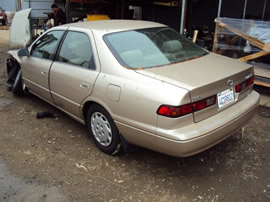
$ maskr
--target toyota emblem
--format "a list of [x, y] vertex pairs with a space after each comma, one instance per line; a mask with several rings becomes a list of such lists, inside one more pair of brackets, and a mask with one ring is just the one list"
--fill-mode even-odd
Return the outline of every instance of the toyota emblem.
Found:
[[227, 81], [228, 86], [233, 86], [234, 82], [234, 81], [230, 79], [230, 80]]

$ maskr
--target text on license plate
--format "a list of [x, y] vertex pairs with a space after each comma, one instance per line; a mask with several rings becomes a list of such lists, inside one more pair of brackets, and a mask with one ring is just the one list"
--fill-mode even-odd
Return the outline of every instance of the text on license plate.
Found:
[[234, 101], [234, 95], [233, 88], [229, 88], [231, 89], [228, 89], [224, 91], [217, 94], [218, 102], [218, 107], [221, 108], [225, 106]]

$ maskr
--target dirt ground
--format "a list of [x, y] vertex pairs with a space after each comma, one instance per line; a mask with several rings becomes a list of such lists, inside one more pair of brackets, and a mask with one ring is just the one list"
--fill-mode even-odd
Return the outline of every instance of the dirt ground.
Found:
[[[8, 48], [7, 34], [5, 30], [0, 30], [0, 201], [38, 201], [42, 202], [67, 201], [167, 201], [270, 201], [270, 108], [260, 106], [258, 114], [243, 127], [243, 136], [241, 131], [214, 147], [197, 155], [186, 158], [175, 158], [140, 148], [134, 152], [126, 154], [125, 153], [112, 157], [100, 152], [89, 137], [86, 127], [78, 123], [63, 113], [37, 98], [30, 95], [21, 98], [15, 97], [11, 93], [6, 91], [5, 54]], [[35, 119], [36, 112], [44, 110], [54, 111], [58, 118]]]

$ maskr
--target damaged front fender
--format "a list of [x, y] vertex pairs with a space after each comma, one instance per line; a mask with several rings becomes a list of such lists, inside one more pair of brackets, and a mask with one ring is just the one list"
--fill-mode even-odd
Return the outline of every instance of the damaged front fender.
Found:
[[19, 50], [9, 50], [8, 53], [9, 57], [11, 57], [15, 59], [20, 65], [21, 63], [21, 59], [18, 55]]
[[17, 75], [20, 70], [20, 65], [21, 59], [18, 57], [17, 52], [19, 51], [8, 51], [9, 56], [8, 57], [6, 60], [6, 67], [7, 71], [8, 79], [6, 83], [6, 87], [8, 91], [12, 91], [12, 88], [13, 86]]

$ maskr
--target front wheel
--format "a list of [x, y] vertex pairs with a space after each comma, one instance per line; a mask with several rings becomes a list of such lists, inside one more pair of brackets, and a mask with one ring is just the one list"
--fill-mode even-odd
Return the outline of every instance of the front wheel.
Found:
[[88, 109], [87, 116], [87, 125], [90, 135], [92, 136], [95, 143], [98, 148], [105, 153], [112, 155], [119, 153], [121, 146], [121, 141], [118, 129], [113, 120], [107, 111], [102, 107], [98, 105], [94, 104]]

